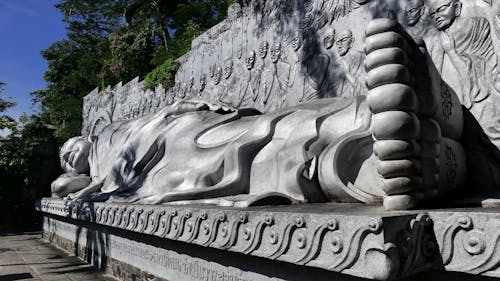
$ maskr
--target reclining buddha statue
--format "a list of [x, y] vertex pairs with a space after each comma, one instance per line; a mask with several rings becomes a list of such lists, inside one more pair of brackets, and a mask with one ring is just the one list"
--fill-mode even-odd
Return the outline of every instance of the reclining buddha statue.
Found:
[[366, 28], [365, 38], [366, 95], [318, 99], [264, 113], [252, 108], [230, 108], [194, 99], [180, 100], [151, 115], [115, 122], [104, 128], [101, 133], [88, 139], [80, 137], [71, 139], [62, 147], [61, 164], [66, 173], [51, 184], [53, 196], [80, 200], [132, 202], [151, 204], [213, 204], [223, 206], [243, 207], [259, 205], [328, 202], [360, 202], [370, 204], [382, 204], [388, 210], [395, 210], [416, 208], [464, 185], [466, 181], [466, 156], [460, 141], [464, 128], [463, 108], [453, 91], [442, 79], [429, 56], [422, 40], [413, 40], [398, 23], [389, 19], [373, 19]]

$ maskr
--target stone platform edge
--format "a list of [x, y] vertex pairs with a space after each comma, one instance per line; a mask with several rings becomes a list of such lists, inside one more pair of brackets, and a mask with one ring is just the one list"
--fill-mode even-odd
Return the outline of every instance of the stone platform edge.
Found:
[[202, 206], [140, 205], [117, 203], [93, 203], [45, 198], [37, 202], [37, 210], [43, 213], [65, 218], [186, 243], [309, 267], [313, 267], [357, 277], [379, 280], [390, 280], [402, 278], [427, 270], [453, 271], [485, 276], [500, 277], [500, 210], [483, 209], [393, 212], [384, 212], [377, 208], [358, 205], [340, 208], [336, 205], [326, 204], [299, 207], [293, 206], [240, 209]]

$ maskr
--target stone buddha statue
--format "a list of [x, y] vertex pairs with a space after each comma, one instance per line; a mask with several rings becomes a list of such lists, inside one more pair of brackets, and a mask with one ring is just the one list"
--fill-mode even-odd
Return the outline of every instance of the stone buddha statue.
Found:
[[[180, 101], [152, 115], [110, 124], [89, 143], [81, 139], [78, 145], [70, 139], [61, 152], [67, 156], [64, 165], [79, 167], [82, 162], [89, 165], [90, 172], [85, 186], [80, 180], [85, 169], [67, 170], [68, 174], [54, 182], [53, 189], [55, 195], [86, 200], [102, 200], [136, 202], [154, 204], [168, 203], [172, 204], [199, 203], [241, 207], [270, 204], [288, 204], [322, 202], [345, 202], [380, 203], [390, 210], [416, 208], [423, 202], [441, 196], [465, 183], [466, 172], [464, 151], [458, 141], [462, 134], [462, 107], [451, 89], [446, 111], [453, 117], [444, 118], [441, 90], [445, 85], [430, 61], [424, 47], [413, 42], [397, 23], [387, 18], [371, 21], [366, 30], [366, 85], [369, 95], [321, 99], [263, 114], [253, 109], [228, 110], [208, 103], [189, 100]], [[413, 86], [416, 81], [430, 86], [424, 91], [418, 90]], [[81, 149], [82, 153], [73, 153], [73, 147]]]

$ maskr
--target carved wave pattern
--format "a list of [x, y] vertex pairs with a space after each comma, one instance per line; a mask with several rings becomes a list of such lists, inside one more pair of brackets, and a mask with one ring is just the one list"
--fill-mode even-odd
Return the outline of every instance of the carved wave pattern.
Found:
[[[205, 209], [198, 207], [156, 206], [100, 203], [78, 203], [56, 199], [42, 199], [39, 211], [60, 216], [89, 221], [94, 223], [173, 240], [229, 251], [302, 265], [316, 267], [355, 276], [380, 280], [385, 280], [414, 273], [413, 269], [428, 265], [428, 255], [422, 255], [422, 246], [408, 246], [404, 253], [399, 252], [398, 242], [386, 242], [383, 219], [376, 216], [359, 216], [261, 211], [249, 210], [237, 210]], [[406, 234], [409, 238], [403, 241], [419, 241], [425, 233], [423, 223], [427, 225], [429, 221], [428, 216], [417, 216], [401, 235]], [[366, 270], [367, 265], [378, 270]]]
[[437, 229], [436, 234], [440, 248], [443, 264], [446, 270], [464, 272], [471, 274], [500, 277], [499, 267], [500, 263], [500, 218], [498, 215], [476, 214], [458, 214], [440, 218], [444, 227]]

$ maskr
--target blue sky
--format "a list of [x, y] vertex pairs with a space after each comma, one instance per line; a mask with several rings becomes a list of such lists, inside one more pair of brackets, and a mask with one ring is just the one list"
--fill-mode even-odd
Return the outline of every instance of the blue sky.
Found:
[[59, 1], [55, 0], [0, 0], [0, 81], [6, 83], [6, 91], [2, 96], [9, 97], [18, 104], [15, 108], [10, 109], [7, 113], [17, 119], [23, 112], [30, 113], [34, 111], [29, 93], [36, 90], [45, 88], [46, 83], [43, 78], [43, 74], [47, 67], [45, 60], [41, 56], [40, 51], [47, 48], [53, 43], [64, 38], [66, 33], [65, 25], [62, 21], [62, 14], [53, 6]]

